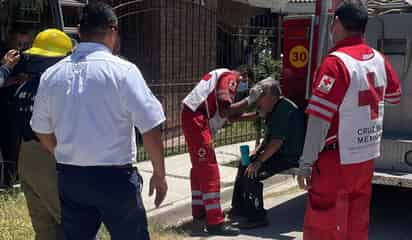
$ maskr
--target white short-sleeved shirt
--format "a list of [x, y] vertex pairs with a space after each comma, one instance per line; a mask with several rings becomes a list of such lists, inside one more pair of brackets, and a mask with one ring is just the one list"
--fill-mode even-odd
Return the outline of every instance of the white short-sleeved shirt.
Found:
[[134, 64], [112, 55], [109, 49], [103, 45], [95, 43], [81, 43], [72, 55], [64, 59], [50, 68], [42, 75], [34, 106], [31, 126], [34, 132], [46, 134], [55, 133], [57, 144], [54, 154], [58, 163], [80, 166], [95, 166], [122, 165], [134, 162], [137, 151], [133, 126], [137, 127], [142, 134], [165, 122], [165, 117], [162, 106], [147, 86], [139, 70]]

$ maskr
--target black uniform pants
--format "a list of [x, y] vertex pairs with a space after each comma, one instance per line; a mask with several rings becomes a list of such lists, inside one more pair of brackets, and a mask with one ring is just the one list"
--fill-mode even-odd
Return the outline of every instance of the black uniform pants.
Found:
[[17, 181], [17, 163], [19, 155], [21, 140], [19, 136], [19, 130], [16, 124], [15, 114], [16, 110], [14, 105], [12, 103], [11, 99], [16, 87], [7, 87], [0, 90], [0, 153], [3, 159], [0, 163], [0, 185], [5, 186], [10, 186]]
[[[235, 182], [232, 200], [232, 208], [243, 216], [250, 220], [259, 220], [266, 217], [266, 210], [264, 209], [263, 198], [263, 185], [262, 181], [276, 174], [289, 169], [292, 168], [298, 167], [298, 161], [290, 161], [279, 158], [276, 154], [262, 164], [257, 178], [252, 179], [244, 175], [247, 166], [243, 166], [239, 163], [238, 171]], [[251, 156], [251, 162], [256, 161], [256, 156]]]

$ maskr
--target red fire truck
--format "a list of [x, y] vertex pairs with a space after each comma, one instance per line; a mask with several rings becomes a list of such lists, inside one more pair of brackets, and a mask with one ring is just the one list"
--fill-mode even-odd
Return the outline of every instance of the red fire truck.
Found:
[[[371, 14], [366, 33], [366, 39], [371, 46], [385, 54], [395, 69], [401, 81], [403, 93], [400, 106], [385, 106], [384, 132], [382, 138], [381, 157], [375, 161], [374, 183], [380, 184], [407, 187], [412, 188], [412, 123], [412, 112], [409, 108], [411, 95], [412, 63], [412, 30], [408, 25], [412, 20], [412, 7], [406, 2], [391, 6], [387, 4], [369, 6]], [[302, 107], [311, 95], [310, 90], [313, 74], [315, 69], [327, 52], [331, 45], [328, 34], [333, 15], [334, 9], [341, 0], [317, 0], [315, 15], [303, 16], [289, 16], [285, 18], [283, 25], [284, 32], [283, 47], [283, 83], [285, 95], [297, 102]]]

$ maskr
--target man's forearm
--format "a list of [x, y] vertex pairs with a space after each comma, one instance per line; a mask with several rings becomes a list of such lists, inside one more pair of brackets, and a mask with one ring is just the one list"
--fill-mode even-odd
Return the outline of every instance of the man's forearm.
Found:
[[160, 125], [144, 134], [143, 135], [143, 144], [146, 151], [148, 153], [152, 163], [153, 167], [153, 174], [163, 178], [164, 176], [165, 178], [165, 165], [164, 160], [163, 143], [161, 138], [161, 134]]
[[305, 168], [309, 171], [315, 161], [317, 160], [319, 152], [322, 150], [330, 125], [330, 123], [323, 120], [315, 116], [310, 115], [308, 120], [308, 124], [307, 129], [305, 140], [303, 152], [303, 158], [300, 164], [300, 168]]
[[266, 161], [276, 153], [281, 147], [283, 143], [283, 141], [279, 139], [273, 139], [266, 145], [265, 145], [263, 153], [259, 155], [258, 153], [258, 157], [257, 160], [260, 161], [264, 162]]
[[248, 105], [248, 101], [246, 99], [242, 99], [244, 100], [239, 101], [221, 109], [220, 110], [221, 117], [226, 118], [237, 115], [243, 112]]
[[37, 136], [39, 140], [43, 147], [53, 155], [54, 155], [54, 151], [57, 144], [57, 141], [55, 136], [52, 132], [52, 134], [44, 134], [36, 133]]
[[231, 122], [242, 121], [253, 121], [257, 119], [258, 118], [258, 114], [255, 112], [251, 113], [244, 113], [237, 116], [229, 117], [229, 121]]

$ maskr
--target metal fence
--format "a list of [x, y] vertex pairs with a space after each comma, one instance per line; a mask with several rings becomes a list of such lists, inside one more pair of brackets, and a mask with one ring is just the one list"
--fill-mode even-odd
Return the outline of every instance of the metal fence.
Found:
[[[164, 151], [167, 156], [187, 152], [187, 148], [181, 127], [181, 118], [180, 114], [181, 108], [181, 101], [196, 84], [187, 83], [189, 84], [170, 84], [169, 86], [161, 85], [151, 85], [152, 89], [160, 88], [164, 91], [155, 90], [155, 95], [160, 99], [163, 104], [164, 109], [167, 115], [167, 120], [163, 127], [163, 137]], [[254, 122], [246, 121], [248, 122], [240, 122], [227, 125], [224, 129], [220, 130], [216, 137], [214, 139], [215, 146], [219, 146], [254, 140], [256, 139], [256, 130]], [[142, 145], [139, 145], [138, 160], [140, 161], [148, 159], [148, 156], [144, 150]]]
[[[166, 155], [176, 154], [186, 152], [187, 150], [180, 123], [181, 100], [194, 88], [203, 75], [218, 66], [231, 68], [237, 65], [249, 63], [251, 59], [243, 49], [248, 49], [260, 32], [256, 28], [241, 35], [231, 28], [222, 32], [217, 21], [215, 10], [211, 10], [204, 1], [170, 0], [118, 1], [108, 0], [114, 7], [119, 18], [121, 37], [121, 52], [124, 57], [133, 62], [138, 66], [152, 91], [162, 103], [166, 114], [167, 120], [163, 126], [163, 138]], [[244, 122], [231, 124], [221, 131], [215, 140], [215, 145], [222, 145], [251, 140], [256, 138], [254, 122]], [[148, 157], [139, 143], [138, 161], [146, 160]], [[241, 44], [242, 50], [237, 49]]]

